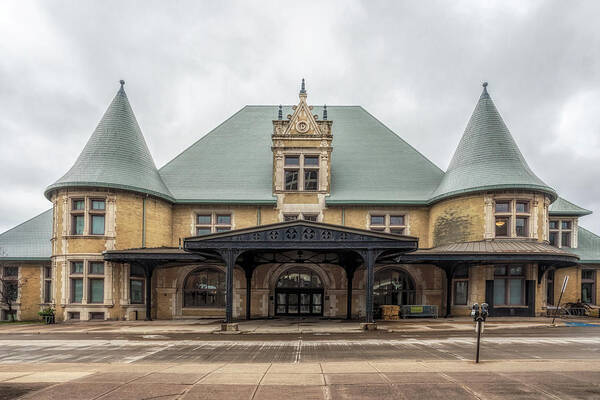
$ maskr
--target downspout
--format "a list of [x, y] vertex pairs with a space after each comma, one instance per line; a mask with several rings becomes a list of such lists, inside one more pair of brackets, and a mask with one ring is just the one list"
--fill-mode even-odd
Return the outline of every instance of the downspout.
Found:
[[260, 226], [261, 224], [261, 209], [260, 205], [257, 209], [257, 226]]
[[342, 207], [341, 212], [341, 225], [344, 226], [345, 226], [345, 207]]
[[146, 223], [145, 219], [146, 215], [146, 197], [143, 198], [142, 209], [142, 248], [146, 248]]

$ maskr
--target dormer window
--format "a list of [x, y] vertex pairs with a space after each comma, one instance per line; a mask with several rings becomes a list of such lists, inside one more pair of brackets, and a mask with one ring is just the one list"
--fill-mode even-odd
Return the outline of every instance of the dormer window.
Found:
[[562, 220], [564, 219], [551, 219], [549, 222], [549, 241], [551, 245], [561, 248], [562, 247], [573, 247], [573, 241], [572, 237], [573, 231], [573, 221], [570, 219]]
[[285, 191], [296, 191], [300, 190], [309, 191], [317, 191], [319, 188], [319, 155], [285, 155], [284, 170]]

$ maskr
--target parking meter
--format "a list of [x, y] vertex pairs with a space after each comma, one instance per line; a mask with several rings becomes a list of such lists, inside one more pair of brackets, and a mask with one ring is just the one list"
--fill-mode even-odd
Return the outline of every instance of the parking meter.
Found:
[[488, 306], [489, 307], [487, 303], [482, 303], [481, 306], [481, 318], [482, 318], [484, 322], [489, 314]]
[[476, 360], [475, 362], [479, 363], [480, 342], [481, 334], [483, 331], [484, 326], [484, 322], [489, 314], [489, 307], [487, 303], [482, 303], [480, 306], [478, 303], [474, 303], [472, 307], [471, 315], [475, 323], [475, 330], [477, 334]]

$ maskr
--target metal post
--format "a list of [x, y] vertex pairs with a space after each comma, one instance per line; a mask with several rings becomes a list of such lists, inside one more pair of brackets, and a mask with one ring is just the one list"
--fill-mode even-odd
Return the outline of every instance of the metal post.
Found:
[[476, 354], [476, 358], [475, 362], [479, 364], [480, 350], [481, 328], [482, 321], [478, 319], [476, 323], [477, 328], [477, 339]]
[[253, 269], [251, 267], [246, 269], [245, 268], [246, 284], [246, 320], [250, 320], [251, 318], [251, 281], [253, 273]]
[[226, 266], [226, 316], [225, 323], [232, 323], [233, 299], [233, 278], [235, 262], [237, 258], [238, 252], [233, 249], [225, 249], [221, 254], [225, 262]]
[[145, 284], [146, 284], [146, 312], [145, 321], [152, 321], [151, 309], [152, 307], [152, 278], [154, 270], [154, 266], [149, 264], [144, 264], [143, 267], [145, 275], [146, 280]]
[[375, 250], [369, 248], [366, 252], [365, 262], [366, 264], [366, 289], [366, 323], [373, 323], [374, 321], [373, 303], [374, 297], [373, 298], [374, 276], [374, 267], [376, 255]]

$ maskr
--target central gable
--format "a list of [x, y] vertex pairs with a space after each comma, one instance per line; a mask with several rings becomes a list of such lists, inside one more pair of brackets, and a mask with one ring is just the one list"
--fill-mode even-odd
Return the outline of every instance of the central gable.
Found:
[[184, 250], [189, 251], [208, 249], [221, 249], [225, 248], [246, 249], [346, 249], [362, 249], [366, 248], [381, 249], [403, 249], [407, 251], [415, 250], [418, 245], [418, 238], [409, 236], [377, 232], [323, 223], [303, 221], [291, 221], [206, 235], [184, 238]]

